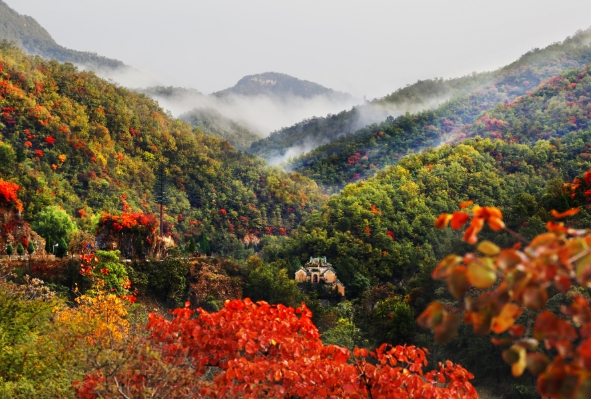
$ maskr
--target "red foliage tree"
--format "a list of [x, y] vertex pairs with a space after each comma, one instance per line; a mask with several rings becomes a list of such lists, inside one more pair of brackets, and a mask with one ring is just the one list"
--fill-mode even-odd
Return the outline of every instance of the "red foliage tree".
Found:
[[48, 136], [47, 136], [45, 140], [48, 145], [54, 145], [56, 141], [56, 139], [50, 135]]
[[[213, 314], [203, 310], [175, 309], [173, 320], [154, 314], [150, 314], [148, 324], [150, 353], [142, 351], [141, 364], [126, 364], [110, 375], [107, 370], [99, 370], [86, 376], [76, 387], [79, 398], [147, 397], [158, 389], [167, 388], [167, 398], [210, 397], [284, 398], [288, 397], [311, 398], [337, 397], [342, 398], [476, 398], [477, 394], [469, 381], [473, 376], [464, 369], [449, 362], [439, 364], [436, 370], [424, 372], [427, 351], [415, 347], [383, 345], [370, 354], [366, 349], [355, 349], [352, 354], [348, 349], [332, 345], [323, 345], [318, 331], [311, 321], [311, 313], [304, 304], [298, 309], [261, 302], [256, 304], [247, 299], [227, 301], [224, 308]], [[216, 370], [214, 379], [200, 378], [212, 367]], [[154, 355], [156, 347], [161, 353]]]
[[0, 179], [0, 197], [5, 203], [10, 204], [10, 203], [14, 204], [19, 211], [23, 212], [23, 206], [19, 199], [18, 200], [17, 192], [21, 187], [14, 183], [5, 181]]

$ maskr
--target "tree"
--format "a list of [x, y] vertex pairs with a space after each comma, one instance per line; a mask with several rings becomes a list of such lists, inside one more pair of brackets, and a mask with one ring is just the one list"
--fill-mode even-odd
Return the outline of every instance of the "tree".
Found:
[[12, 244], [10, 243], [8, 243], [6, 248], [6, 252], [9, 257], [9, 261], [11, 256], [14, 252], [14, 249]]
[[198, 238], [198, 243], [197, 241], [198, 248], [200, 253], [209, 255], [211, 252], [211, 241], [208, 236], [204, 233], [201, 233]]
[[163, 237], [163, 206], [169, 203], [170, 199], [166, 170], [163, 163], [159, 163], [159, 164], [155, 172], [154, 195], [155, 202], [159, 205], [160, 220], [160, 236]]
[[25, 250], [22, 244], [23, 243], [19, 243], [16, 250], [19, 256], [22, 256], [24, 254]]
[[62, 247], [64, 251], [67, 251], [67, 243], [69, 240], [70, 234], [78, 229], [66, 211], [57, 206], [48, 206], [36, 215], [35, 219], [32, 225], [33, 229], [46, 240], [46, 251], [49, 253], [54, 253], [54, 248], [55, 244], [59, 244], [55, 251], [61, 251], [60, 247]]
[[35, 247], [32, 241], [29, 241], [27, 248], [27, 252], [29, 255], [30, 256], [34, 253], [35, 249]]
[[8, 144], [4, 143], [0, 143], [0, 170], [5, 174], [9, 174], [13, 173], [15, 165], [16, 160], [16, 156], [14, 151], [12, 147]]
[[[486, 223], [494, 231], [506, 231], [520, 241], [511, 248], [503, 249], [486, 239], [475, 247], [481, 256], [469, 252], [465, 256], [449, 255], [441, 261], [432, 274], [435, 279], [446, 279], [449, 292], [459, 301], [464, 313], [463, 320], [473, 326], [474, 332], [481, 335], [497, 334], [491, 338], [492, 344], [508, 347], [502, 354], [503, 359], [510, 365], [514, 376], [521, 376], [527, 368], [537, 379], [537, 390], [544, 397], [560, 399], [591, 397], [591, 333], [591, 308], [588, 297], [582, 295], [591, 284], [591, 235], [589, 231], [569, 228], [562, 222], [548, 221], [546, 232], [529, 241], [505, 226], [499, 208], [474, 206], [469, 213], [464, 211], [440, 215], [436, 222], [437, 228], [444, 228], [451, 222], [451, 228], [459, 229], [469, 223], [462, 240], [471, 244], [478, 244], [478, 235]], [[452, 341], [462, 320], [460, 313], [452, 311], [439, 302], [432, 302], [417, 320], [421, 326], [434, 329], [436, 341], [443, 343]], [[548, 296], [551, 292], [568, 293], [571, 299], [560, 306], [559, 315], [547, 308]], [[578, 207], [561, 212], [552, 210], [551, 214], [556, 219], [572, 217], [580, 211]], [[459, 204], [462, 209], [470, 208], [472, 201]], [[522, 324], [516, 324], [522, 313], [526, 319]], [[482, 291], [469, 292], [472, 287]], [[521, 250], [522, 243], [527, 245]]]
[[0, 200], [8, 204], [14, 204], [21, 213], [23, 210], [23, 206], [21, 202], [18, 198], [17, 193], [21, 188], [20, 186], [12, 182], [5, 181], [0, 178]]
[[[105, 365], [88, 374], [75, 385], [79, 398], [149, 397], [165, 387], [167, 398], [185, 398], [189, 396], [220, 397], [320, 398], [325, 397], [372, 398], [477, 398], [477, 393], [469, 381], [473, 376], [464, 369], [448, 360], [426, 373], [426, 350], [412, 346], [393, 346], [384, 344], [371, 353], [365, 349], [356, 348], [352, 350], [334, 345], [323, 345], [318, 331], [313, 324], [311, 311], [304, 305], [297, 309], [244, 299], [227, 301], [219, 312], [211, 313], [201, 309], [197, 312], [187, 307], [173, 311], [173, 320], [150, 313], [147, 327], [151, 338], [134, 352], [139, 356], [129, 356], [130, 361], [116, 368]], [[215, 371], [212, 378], [202, 378], [212, 367]]]
[[55, 253], [56, 256], [61, 258], [67, 255], [68, 247], [65, 237], [61, 237], [59, 240], [58, 245], [56, 248]]
[[186, 246], [185, 249], [187, 253], [193, 254], [197, 252], [197, 247], [194, 238], [191, 236], [188, 241]]
[[287, 276], [286, 269], [281, 269], [271, 264], [264, 264], [251, 271], [244, 286], [244, 292], [245, 296], [259, 300], [263, 300], [272, 304], [281, 303], [292, 306], [302, 302], [303, 296], [297, 287], [295, 281]]

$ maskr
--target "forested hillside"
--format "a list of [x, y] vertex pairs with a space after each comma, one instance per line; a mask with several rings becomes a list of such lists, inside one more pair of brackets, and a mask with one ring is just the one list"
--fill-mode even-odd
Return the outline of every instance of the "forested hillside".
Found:
[[296, 155], [302, 152], [307, 152], [321, 145], [327, 144], [345, 134], [354, 132], [368, 125], [382, 121], [391, 115], [395, 116], [409, 112], [416, 112], [436, 107], [453, 96], [472, 89], [490, 74], [477, 74], [449, 80], [435, 79], [420, 81], [400, 89], [389, 95], [335, 114], [324, 117], [316, 117], [302, 121], [292, 126], [281, 129], [272, 133], [267, 137], [252, 144], [249, 151], [266, 159], [282, 158], [297, 149]]
[[314, 182], [301, 176], [266, 167], [264, 161], [234, 150], [228, 142], [207, 135], [178, 120], [171, 119], [149, 98], [109, 83], [88, 72], [81, 72], [71, 65], [34, 58], [4, 43], [0, 49], [2, 112], [2, 178], [16, 182], [23, 187], [24, 218], [34, 223], [39, 212], [51, 205], [60, 205], [83, 229], [90, 229], [104, 213], [119, 213], [130, 210], [149, 213], [157, 210], [153, 195], [154, 172], [162, 163], [169, 185], [165, 230], [180, 244], [192, 237], [202, 242], [207, 251], [245, 257], [245, 245], [256, 245], [262, 236], [288, 234], [313, 208], [318, 208], [323, 201]]
[[[432, 149], [402, 158], [396, 166], [389, 167], [368, 180], [349, 185], [338, 195], [332, 196], [327, 205], [307, 219], [290, 237], [288, 253], [278, 258], [298, 257], [302, 260], [317, 253], [326, 254], [332, 261], [345, 284], [352, 284], [358, 274], [366, 278], [373, 284], [380, 282], [394, 282], [414, 276], [431, 267], [446, 254], [460, 250], [452, 245], [452, 237], [435, 230], [434, 221], [440, 213], [452, 211], [457, 204], [470, 199], [481, 205], [496, 205], [502, 209], [508, 226], [527, 237], [544, 229], [544, 221], [549, 217], [548, 208], [566, 210], [571, 204], [562, 193], [562, 184], [573, 180], [591, 167], [587, 144], [591, 138], [590, 130], [568, 133], [562, 140], [539, 141], [534, 145], [484, 139], [470, 139], [460, 144]], [[581, 218], [587, 218], [586, 212], [582, 211]]]
[[494, 107], [500, 102], [510, 102], [536, 88], [543, 81], [560, 73], [569, 68], [579, 68], [591, 61], [591, 48], [589, 44], [591, 29], [577, 34], [561, 43], [556, 43], [542, 50], [534, 50], [521, 57], [518, 61], [493, 73], [473, 78], [479, 83], [473, 88], [470, 83], [466, 86], [468, 94], [455, 96], [436, 109], [403, 115], [396, 118], [389, 117], [382, 123], [369, 126], [354, 133], [343, 136], [294, 160], [289, 167], [311, 177], [321, 184], [336, 189], [343, 187], [346, 183], [373, 175], [380, 168], [397, 162], [401, 157], [410, 152], [415, 152], [430, 146], [436, 146], [445, 141], [461, 139], [467, 134], [463, 126], [473, 123], [489, 109]]
[[51, 36], [36, 20], [29, 16], [21, 15], [9, 7], [5, 2], [0, 0], [0, 40], [6, 40], [12, 42], [29, 53], [51, 59], [55, 59], [61, 62], [69, 62], [95, 69], [124, 67], [125, 65], [120, 61], [104, 57], [95, 53], [71, 50], [57, 44]]

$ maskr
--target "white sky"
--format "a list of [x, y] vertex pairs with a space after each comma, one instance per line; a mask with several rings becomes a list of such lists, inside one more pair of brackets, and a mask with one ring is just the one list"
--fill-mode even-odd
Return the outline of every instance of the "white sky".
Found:
[[156, 77], [161, 84], [189, 87], [208, 93], [233, 86], [242, 76], [270, 71], [281, 72], [359, 96], [380, 97], [419, 79], [460, 76], [470, 72], [496, 69], [513, 61], [534, 47], [543, 47], [591, 26], [591, 0], [271, 0], [4, 0], [16, 11], [33, 17], [63, 46], [78, 50], [89, 51], [120, 60]]

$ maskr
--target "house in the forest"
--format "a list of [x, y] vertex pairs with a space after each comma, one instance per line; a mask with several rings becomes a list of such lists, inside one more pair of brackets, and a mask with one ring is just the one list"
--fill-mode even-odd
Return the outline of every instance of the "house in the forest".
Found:
[[345, 294], [345, 287], [337, 278], [336, 270], [327, 262], [326, 257], [313, 258], [311, 257], [308, 263], [295, 272], [295, 280], [299, 283], [309, 282], [313, 284], [321, 283], [330, 287], [334, 290], [335, 288], [343, 297]]

